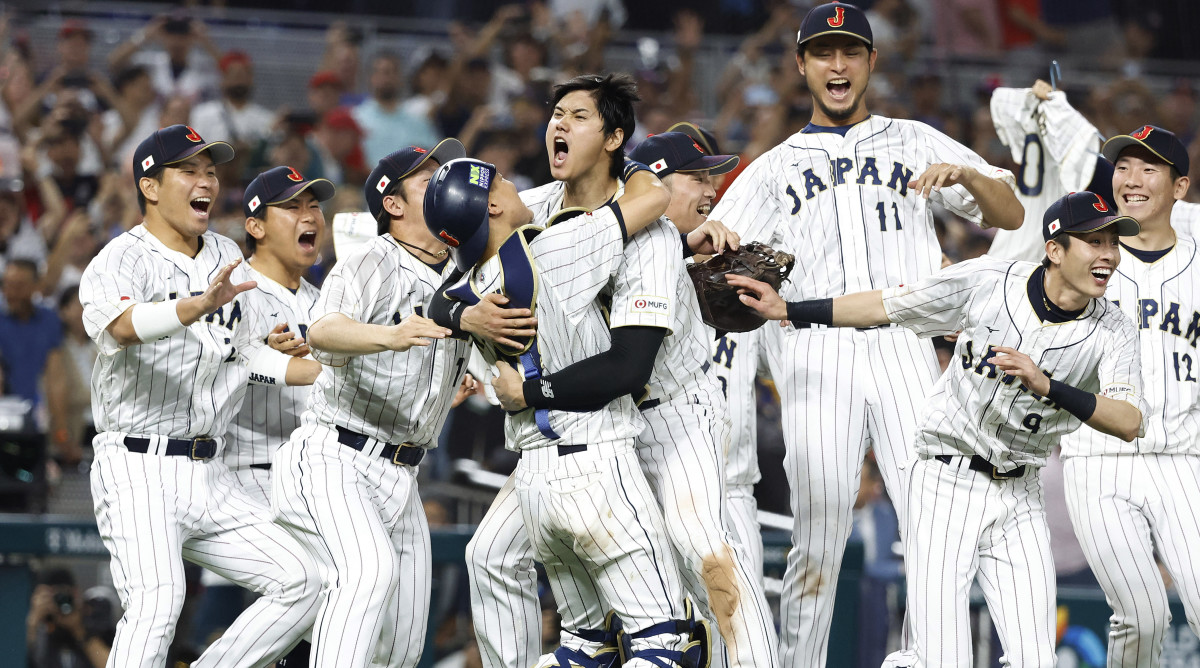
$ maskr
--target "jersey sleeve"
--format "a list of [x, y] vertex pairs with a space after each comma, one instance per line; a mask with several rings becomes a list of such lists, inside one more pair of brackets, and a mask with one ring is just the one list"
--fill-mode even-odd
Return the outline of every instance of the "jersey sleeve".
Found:
[[1134, 324], [1126, 314], [1110, 304], [1113, 313], [1105, 319], [1110, 324], [1106, 329], [1106, 344], [1097, 371], [1100, 388], [1099, 394], [1108, 398], [1129, 403], [1139, 409], [1143, 418], [1139, 429], [1139, 438], [1145, 435], [1148, 407], [1143, 397], [1141, 368], [1140, 337]]
[[[339, 313], [357, 322], [367, 323], [377, 301], [383, 297], [383, 287], [386, 279], [389, 290], [399, 290], [395, 277], [387, 274], [389, 267], [384, 261], [382, 250], [373, 242], [368, 246], [337, 263], [323, 283], [320, 295], [313, 307], [310, 326], [329, 314]], [[333, 366], [344, 366], [349, 357], [323, 352], [313, 346], [313, 357], [322, 364]]]
[[555, 288], [556, 294], [565, 301], [565, 311], [569, 314], [581, 311], [593, 301], [617, 269], [623, 257], [624, 241], [623, 223], [611, 207], [607, 206], [555, 225], [539, 235], [537, 266], [542, 281], [549, 281]]
[[[932, 127], [925, 126], [924, 157], [925, 164], [930, 165], [945, 163], [970, 166], [985, 176], [1002, 181], [1010, 188], [1016, 191], [1016, 180], [1011, 171], [990, 165], [975, 152]], [[945, 207], [957, 215], [976, 224], [984, 223], [982, 213], [974, 197], [962, 184], [933, 192], [931, 198], [941, 202]]]
[[625, 246], [622, 259], [616, 271], [609, 325], [613, 328], [628, 326], [647, 326], [670, 330], [674, 309], [678, 307], [678, 280], [683, 264], [680, 239], [674, 227], [661, 219], [641, 233], [634, 235]]
[[1057, 91], [1051, 93], [1050, 98], [1039, 105], [1040, 135], [1049, 159], [1058, 166], [1060, 181], [1067, 192], [1077, 192], [1085, 189], [1092, 180], [1096, 165], [1096, 161], [1102, 142], [1102, 137], [1097, 128], [1067, 102], [1065, 93]]
[[782, 214], [776, 194], [772, 192], [774, 179], [771, 164], [775, 157], [775, 150], [766, 153], [755, 160], [734, 180], [708, 218], [719, 221], [738, 234], [743, 243], [757, 241], [776, 248], [780, 242], [779, 227]]
[[144, 257], [132, 247], [110, 244], [89, 263], [81, 277], [79, 295], [83, 310], [83, 320], [87, 333], [96, 343], [102, 354], [111, 354], [117, 352], [121, 347], [107, 329], [112, 322], [133, 305], [148, 301], [150, 278], [146, 273]]
[[883, 302], [889, 320], [910, 329], [920, 336], [927, 337], [952, 333], [961, 329], [966, 305], [972, 294], [984, 277], [1000, 275], [1011, 263], [985, 258], [979, 258], [952, 265], [912, 284], [883, 289]]

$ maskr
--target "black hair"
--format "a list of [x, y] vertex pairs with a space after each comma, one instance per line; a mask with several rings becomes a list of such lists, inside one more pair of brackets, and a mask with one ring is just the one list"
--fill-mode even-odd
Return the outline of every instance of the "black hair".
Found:
[[63, 290], [58, 300], [58, 308], [61, 309], [66, 307], [74, 301], [78, 299], [78, 285], [72, 285]]
[[35, 281], [40, 279], [40, 270], [37, 263], [33, 260], [22, 257], [11, 259], [8, 263], [8, 267], [19, 267], [28, 270], [33, 276]]
[[567, 95], [576, 91], [585, 91], [590, 93], [602, 119], [605, 137], [611, 136], [618, 128], [624, 132], [620, 146], [611, 155], [610, 176], [617, 178], [621, 175], [625, 157], [624, 147], [632, 137], [636, 126], [636, 121], [633, 105], [640, 100], [635, 81], [630, 75], [623, 73], [610, 73], [606, 75], [589, 74], [577, 76], [565, 82], [555, 85], [553, 89], [552, 105], [556, 105]]
[[389, 196], [398, 196], [405, 204], [409, 203], [402, 184], [407, 180], [407, 176], [396, 180], [380, 195], [380, 212], [377, 218], [377, 234], [382, 235], [390, 230], [391, 215], [383, 205], [383, 199]]
[[59, 567], [39, 571], [37, 578], [38, 584], [53, 586], [65, 586], [74, 587], [76, 583], [75, 577], [71, 571], [65, 568]]
[[131, 83], [143, 76], [149, 76], [149, 71], [145, 66], [139, 65], [133, 65], [122, 68], [113, 78], [113, 87], [120, 92]]

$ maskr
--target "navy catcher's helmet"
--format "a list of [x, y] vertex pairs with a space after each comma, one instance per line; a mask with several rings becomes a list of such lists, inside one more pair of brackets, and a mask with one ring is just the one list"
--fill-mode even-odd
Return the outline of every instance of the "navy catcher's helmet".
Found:
[[424, 213], [426, 224], [431, 233], [449, 246], [450, 255], [459, 270], [466, 271], [475, 265], [482, 256], [489, 237], [488, 210], [490, 185], [496, 174], [495, 165], [469, 158], [450, 160], [438, 168], [427, 186], [424, 201]]

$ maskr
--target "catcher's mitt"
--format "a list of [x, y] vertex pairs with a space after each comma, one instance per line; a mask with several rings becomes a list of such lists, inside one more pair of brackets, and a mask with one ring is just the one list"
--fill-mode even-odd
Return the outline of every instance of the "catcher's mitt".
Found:
[[751, 242], [740, 246], [738, 250], [728, 250], [703, 262], [690, 265], [688, 270], [696, 290], [703, 321], [721, 332], [746, 332], [755, 330], [767, 321], [755, 311], [741, 302], [738, 297], [738, 288], [726, 283], [725, 274], [736, 274], [769, 283], [777, 292], [790, 273], [794, 264], [794, 256], [777, 251], [761, 243]]

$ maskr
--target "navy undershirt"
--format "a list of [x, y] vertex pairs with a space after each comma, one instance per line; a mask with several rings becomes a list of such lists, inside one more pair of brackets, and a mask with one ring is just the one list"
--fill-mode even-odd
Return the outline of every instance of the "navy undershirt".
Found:
[[1121, 246], [1133, 256], [1144, 263], [1150, 264], [1157, 261], [1173, 250], [1174, 245], [1162, 250], [1150, 251], [1133, 248], [1122, 242]]
[[806, 134], [826, 132], [839, 134], [844, 137], [851, 128], [856, 126], [859, 123], [843, 126], [824, 126], [815, 124], [810, 122], [801, 132]]
[[1044, 267], [1038, 267], [1029, 278], [1027, 285], [1028, 298], [1035, 312], [1043, 322], [1062, 323], [1076, 319], [1083, 313], [1084, 309], [1069, 311], [1063, 309], [1052, 302], [1046, 295], [1044, 285], [1044, 276], [1046, 271]]

